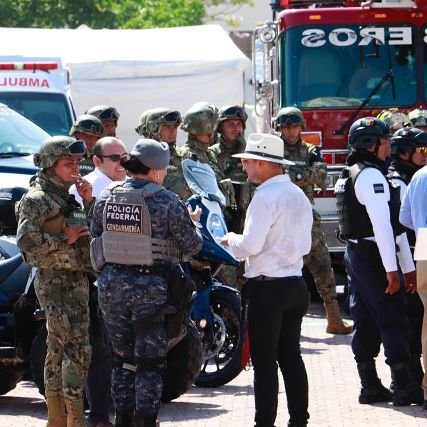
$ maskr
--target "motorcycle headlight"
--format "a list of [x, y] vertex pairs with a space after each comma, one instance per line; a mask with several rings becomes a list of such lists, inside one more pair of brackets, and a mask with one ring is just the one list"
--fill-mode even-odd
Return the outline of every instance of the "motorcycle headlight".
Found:
[[226, 228], [221, 216], [218, 216], [220, 215], [213, 213], [210, 217], [208, 225], [208, 229], [211, 234], [214, 238], [219, 238], [223, 237], [226, 233]]

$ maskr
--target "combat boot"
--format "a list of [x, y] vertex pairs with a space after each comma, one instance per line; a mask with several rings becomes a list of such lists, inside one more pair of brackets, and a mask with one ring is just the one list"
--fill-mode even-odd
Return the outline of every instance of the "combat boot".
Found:
[[332, 334], [350, 334], [352, 331], [352, 326], [348, 324], [342, 319], [337, 301], [333, 301], [330, 303], [325, 303], [324, 305], [327, 317], [327, 325], [326, 332]]
[[359, 396], [359, 404], [368, 404], [382, 402], [391, 402], [393, 398], [392, 393], [385, 387], [383, 385], [378, 377], [374, 360], [363, 363], [358, 363], [357, 367], [362, 387]]
[[46, 427], [67, 427], [64, 398], [61, 394], [56, 396], [46, 396], [46, 400], [48, 411], [48, 419]]
[[393, 401], [393, 406], [407, 406], [413, 404], [422, 405], [424, 400], [424, 394], [422, 388], [415, 380], [412, 375], [411, 369], [409, 363], [399, 363], [390, 366], [392, 378], [394, 384]]
[[65, 403], [67, 411], [67, 427], [88, 427], [88, 425], [84, 413], [84, 404], [82, 399], [76, 400], [71, 400], [65, 399]]
[[423, 368], [421, 362], [420, 356], [413, 356], [410, 363], [413, 376], [414, 379], [421, 385], [423, 380], [424, 374]]
[[115, 420], [115, 427], [135, 427], [134, 421], [135, 413], [134, 409], [132, 407], [132, 409], [121, 411], [117, 411], [116, 409]]
[[144, 416], [136, 414], [135, 417], [135, 427], [160, 427], [160, 423], [157, 419], [157, 415], [148, 416]]

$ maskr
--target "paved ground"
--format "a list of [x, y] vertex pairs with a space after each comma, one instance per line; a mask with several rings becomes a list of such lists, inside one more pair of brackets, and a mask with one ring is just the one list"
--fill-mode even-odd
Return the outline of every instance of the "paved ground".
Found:
[[[310, 425], [315, 426], [347, 427], [371, 425], [389, 427], [396, 426], [427, 427], [427, 412], [416, 406], [396, 408], [389, 404], [359, 405], [357, 401], [359, 382], [350, 347], [350, 337], [328, 335], [324, 332], [326, 323], [320, 304], [313, 302], [308, 316], [304, 319], [301, 345], [308, 373], [310, 386]], [[194, 387], [185, 395], [173, 402], [162, 406], [160, 417], [162, 427], [253, 427], [253, 371], [249, 370], [240, 374], [236, 379], [227, 385], [216, 389], [205, 389]], [[32, 382], [23, 382], [14, 390], [4, 396], [0, 396], [0, 427], [40, 427], [46, 425], [46, 411], [44, 402]], [[279, 412], [276, 427], [286, 427], [287, 418], [286, 399], [282, 383], [279, 398]], [[390, 374], [381, 357], [377, 362], [379, 374], [387, 386], [390, 381]]]

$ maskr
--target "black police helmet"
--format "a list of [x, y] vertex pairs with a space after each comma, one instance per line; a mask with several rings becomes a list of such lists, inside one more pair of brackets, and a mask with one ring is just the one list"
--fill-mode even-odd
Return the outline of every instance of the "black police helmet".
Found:
[[421, 130], [417, 128], [411, 127], [407, 127], [397, 130], [393, 135], [391, 141], [391, 153], [393, 156], [397, 156], [402, 153], [414, 153], [417, 147], [427, 147], [427, 134]]
[[366, 117], [355, 121], [350, 128], [348, 138], [348, 142], [351, 148], [355, 150], [362, 150], [367, 149], [377, 144], [380, 137], [391, 137], [391, 133], [387, 124], [381, 120], [373, 117]]

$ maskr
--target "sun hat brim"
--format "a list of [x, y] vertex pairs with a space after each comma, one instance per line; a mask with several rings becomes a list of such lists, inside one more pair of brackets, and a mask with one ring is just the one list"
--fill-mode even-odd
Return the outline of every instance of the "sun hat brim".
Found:
[[245, 152], [241, 153], [232, 155], [232, 157], [239, 158], [247, 159], [251, 159], [267, 161], [277, 163], [284, 165], [295, 165], [295, 163], [291, 161], [287, 160], [283, 158], [273, 156], [266, 154], [261, 153], [257, 154], [253, 152]]

